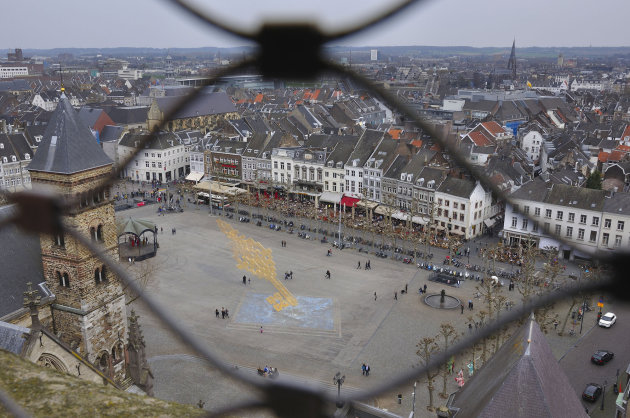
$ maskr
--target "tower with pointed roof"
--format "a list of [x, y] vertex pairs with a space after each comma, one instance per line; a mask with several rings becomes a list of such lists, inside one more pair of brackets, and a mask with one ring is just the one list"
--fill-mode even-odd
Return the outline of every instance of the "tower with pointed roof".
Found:
[[[125, 298], [119, 279], [107, 269], [104, 263], [71, 237], [60, 233], [56, 236], [44, 235], [40, 237], [43, 271], [48, 286], [57, 298], [52, 306], [53, 332], [63, 341], [111, 378], [119, 382], [125, 378], [126, 368], [124, 351], [127, 340]], [[76, 199], [79, 203], [63, 217], [66, 223], [102, 246], [109, 257], [118, 260], [118, 252], [115, 217], [109, 190], [96, 188], [111, 172], [113, 163], [98, 144], [88, 127], [82, 122], [63, 93], [47, 127], [37, 152], [29, 166], [33, 190], [47, 189], [66, 199]]]
[[512, 70], [512, 80], [516, 82], [517, 75], [516, 70], [516, 66], [515, 45], [515, 40], [514, 38], [511, 53], [511, 54], [509, 59], [507, 68]]

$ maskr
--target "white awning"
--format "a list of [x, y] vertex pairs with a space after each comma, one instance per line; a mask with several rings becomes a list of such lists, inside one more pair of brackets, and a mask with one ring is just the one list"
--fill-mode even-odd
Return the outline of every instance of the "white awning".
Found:
[[458, 235], [462, 236], [466, 234], [460, 230], [454, 230], [454, 229], [449, 231], [450, 234]]
[[323, 202], [339, 204], [340, 200], [341, 202], [342, 195], [341, 193], [331, 192], [324, 191], [319, 198], [320, 201]]
[[374, 211], [377, 214], [382, 215], [386, 215], [393, 212], [390, 210], [386, 208], [388, 207], [380, 205], [382, 206], [380, 206], [376, 207]]
[[365, 207], [370, 210], [371, 210], [378, 206], [379, 204], [378, 202], [361, 200], [355, 204], [360, 207]]
[[204, 173], [202, 172], [196, 172], [192, 171], [188, 176], [186, 176], [185, 180], [189, 181], [193, 181], [197, 182], [201, 180], [204, 176]]
[[488, 218], [490, 219], [486, 219], [483, 221], [486, 226], [487, 227], [489, 228], [496, 224], [497, 218]]
[[427, 220], [426, 220], [422, 217], [417, 216], [413, 216], [412, 219], [412, 223], [416, 224], [425, 225], [427, 224]]
[[406, 221], [410, 219], [410, 214], [404, 213], [405, 212], [395, 211], [391, 216], [396, 219]]
[[559, 247], [560, 249], [560, 243], [552, 239], [544, 237], [541, 237], [539, 243], [539, 248], [541, 249], [545, 249], [549, 247], [558, 249]]

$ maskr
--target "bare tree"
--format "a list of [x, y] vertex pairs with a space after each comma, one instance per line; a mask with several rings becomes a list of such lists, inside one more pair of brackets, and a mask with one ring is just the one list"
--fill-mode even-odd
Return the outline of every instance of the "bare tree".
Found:
[[[436, 338], [430, 337], [425, 337], [420, 340], [416, 346], [418, 349], [416, 353], [421, 359], [424, 366], [428, 365], [432, 356], [441, 350], [436, 342]], [[435, 370], [427, 370], [426, 374], [429, 396], [429, 404], [426, 408], [430, 411], [434, 410], [433, 400], [434, 382], [435, 377], [439, 374], [439, 369]]]
[[[138, 283], [142, 290], [145, 290], [151, 286], [154, 282], [157, 271], [159, 271], [163, 263], [158, 261], [156, 257], [152, 257], [143, 261], [126, 265], [131, 277]], [[128, 305], [138, 299], [139, 295], [134, 292], [127, 285], [123, 285], [123, 290], [126, 295], [126, 304]]]
[[[449, 323], [442, 323], [440, 326], [440, 330], [439, 335], [443, 338], [442, 345], [442, 351], [447, 351], [450, 345], [458, 339], [458, 333], [453, 326]], [[439, 395], [443, 398], [448, 398], [447, 387], [447, 381], [449, 373], [448, 367], [448, 363], [442, 365], [441, 370], [443, 381], [443, 386], [442, 391]]]

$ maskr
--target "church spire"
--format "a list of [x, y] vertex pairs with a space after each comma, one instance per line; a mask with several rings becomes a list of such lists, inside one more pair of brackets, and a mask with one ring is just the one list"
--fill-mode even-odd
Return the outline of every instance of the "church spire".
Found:
[[510, 57], [509, 59], [507, 68], [512, 70], [512, 77], [513, 81], [516, 81], [517, 74], [516, 73], [516, 67], [515, 46], [515, 38], [514, 38]]

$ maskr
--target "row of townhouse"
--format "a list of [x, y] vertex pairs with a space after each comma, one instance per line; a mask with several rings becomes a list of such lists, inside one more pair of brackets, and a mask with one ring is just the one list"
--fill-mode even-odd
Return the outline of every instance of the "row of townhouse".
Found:
[[15, 133], [11, 134], [0, 134], [0, 189], [12, 191], [16, 191], [31, 187], [30, 180], [30, 175], [27, 169], [34, 152], [32, 147], [24, 133]]
[[532, 242], [542, 249], [556, 249], [561, 257], [566, 259], [589, 258], [594, 254], [607, 252], [630, 246], [630, 193], [615, 193], [608, 197], [606, 191], [589, 189], [562, 184], [548, 185], [538, 177], [510, 195], [514, 204], [506, 204], [503, 231], [503, 238], [508, 244], [515, 245], [525, 241]]

